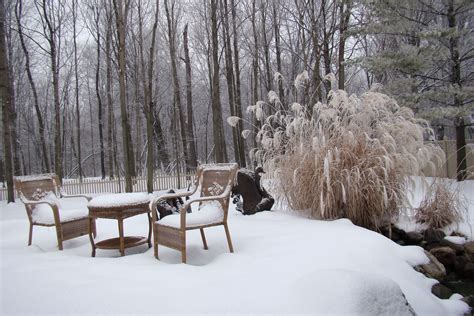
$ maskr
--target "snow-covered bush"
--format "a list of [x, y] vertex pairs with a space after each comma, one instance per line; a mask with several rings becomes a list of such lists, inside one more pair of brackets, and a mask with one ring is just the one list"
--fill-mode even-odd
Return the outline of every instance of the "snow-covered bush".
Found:
[[459, 188], [452, 184], [450, 180], [437, 178], [430, 186], [426, 194], [419, 207], [415, 209], [415, 218], [418, 223], [426, 224], [428, 227], [437, 229], [440, 228], [444, 228], [450, 225], [459, 223], [467, 213], [466, 200], [460, 195]]
[[[428, 123], [415, 118], [410, 108], [400, 107], [395, 100], [384, 94], [373, 92], [367, 92], [359, 97], [355, 95], [349, 96], [344, 90], [330, 91], [327, 104], [319, 103], [311, 107], [296, 103], [288, 107], [290, 111], [278, 111], [262, 120], [262, 125], [256, 137], [260, 145], [254, 152], [255, 161], [263, 164], [279, 182], [280, 193], [292, 208], [314, 218], [332, 219], [344, 217], [351, 219], [354, 223], [374, 230], [398, 214], [398, 206], [404, 201], [406, 175], [419, 175], [422, 169], [430, 165], [434, 167], [432, 161], [435, 156], [441, 164], [443, 157], [442, 150], [431, 145], [424, 144], [422, 137]], [[283, 108], [275, 92], [270, 92], [268, 106], [276, 109]], [[258, 108], [263, 109], [263, 102], [259, 102]]]

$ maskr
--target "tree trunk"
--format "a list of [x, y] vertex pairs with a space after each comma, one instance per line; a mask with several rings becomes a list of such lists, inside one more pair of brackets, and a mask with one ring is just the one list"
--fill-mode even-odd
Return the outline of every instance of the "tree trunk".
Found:
[[25, 67], [27, 74], [28, 79], [33, 96], [33, 102], [38, 122], [38, 128], [41, 146], [41, 154], [46, 173], [47, 172], [51, 172], [50, 162], [49, 161], [45, 135], [45, 129], [43, 117], [39, 105], [38, 96], [36, 86], [32, 76], [30, 65], [29, 53], [26, 46], [24, 39], [21, 21], [22, 13], [22, 0], [18, 0], [16, 4], [16, 8], [15, 12], [19, 37], [21, 45], [25, 58]]
[[227, 161], [226, 145], [224, 135], [224, 129], [222, 115], [222, 109], [220, 99], [219, 76], [219, 62], [218, 55], [219, 51], [218, 42], [217, 0], [211, 0], [211, 31], [212, 53], [213, 70], [212, 83], [212, 104], [213, 126], [215, 157], [215, 162], [220, 163]]
[[339, 36], [338, 67], [339, 71], [338, 84], [338, 89], [345, 90], [345, 67], [344, 63], [345, 59], [344, 59], [346, 39], [346, 33], [349, 23], [350, 19], [351, 7], [351, 0], [342, 0], [339, 4], [339, 16], [340, 20], [339, 25]]
[[[253, 33], [254, 45], [254, 54], [252, 64], [252, 75], [253, 81], [252, 92], [253, 98], [252, 102], [255, 106], [259, 99], [258, 94], [258, 46], [258, 41], [256, 25], [256, 0], [252, 0], [252, 8], [251, 21]], [[252, 139], [251, 143], [253, 148], [257, 147], [256, 137], [260, 125], [255, 113], [253, 116], [253, 132]], [[251, 161], [254, 168], [256, 161]]]
[[311, 0], [310, 4], [311, 6], [310, 10], [311, 22], [311, 32], [312, 50], [312, 54], [315, 62], [314, 63], [311, 83], [313, 87], [313, 91], [310, 98], [310, 106], [314, 106], [318, 101], [322, 101], [322, 89], [321, 85], [322, 81], [320, 70], [321, 56], [321, 46], [319, 42], [319, 36], [318, 32], [319, 28], [318, 26], [319, 16], [317, 18], [315, 15], [316, 10], [316, 5], [315, 0]]
[[[77, 54], [76, 31], [77, 9], [76, 4], [77, 6], [77, 0], [72, 0], [73, 11], [73, 35], [74, 57], [75, 84], [76, 119], [77, 139], [77, 155], [78, 173], [80, 182], [82, 182], [83, 171], [82, 170], [82, 161], [81, 138], [80, 110], [79, 99], [79, 92], [78, 63]], [[98, 56], [98, 64], [99, 62], [99, 54]], [[96, 75], [96, 82], [97, 80], [97, 74]], [[95, 84], [98, 86], [98, 83]], [[73, 139], [73, 137], [70, 138]]]
[[179, 124], [177, 124], [176, 129], [179, 133], [181, 137], [182, 144], [186, 167], [187, 170], [190, 165], [186, 133], [185, 129], [186, 125], [184, 115], [182, 108], [179, 80], [177, 71], [176, 56], [176, 23], [174, 13], [174, 2], [171, 8], [171, 15], [169, 9], [168, 0], [165, 0], [164, 2], [167, 21], [168, 29], [169, 49], [173, 82], [175, 106], [176, 108], [176, 115], [178, 115], [178, 120]]
[[[326, 0], [322, 0], [321, 5], [322, 15], [323, 21], [323, 35], [322, 50], [322, 54], [324, 62], [324, 69], [325, 73], [323, 74], [327, 75], [331, 73], [331, 69], [330, 64], [331, 66], [329, 35], [327, 29], [327, 15]], [[327, 81], [324, 81], [325, 88], [326, 92], [326, 96], [330, 91], [332, 87], [331, 88], [331, 83]]]
[[[95, 90], [97, 99], [98, 111], [99, 134], [100, 154], [100, 159], [101, 175], [102, 179], [105, 179], [106, 172], [105, 169], [105, 159], [104, 138], [103, 131], [104, 127], [103, 118], [103, 108], [102, 99], [100, 91], [100, 73], [101, 47], [101, 43], [100, 38], [101, 38], [99, 22], [100, 14], [100, 8], [93, 8], [97, 11], [94, 14], [95, 23], [97, 31], [96, 43], [97, 47], [97, 65], [95, 75]], [[78, 136], [80, 133], [80, 128], [78, 130]], [[80, 146], [79, 149], [79, 158], [80, 156]], [[79, 120], [78, 122], [78, 128], [79, 128]], [[78, 107], [80, 105], [77, 103]]]
[[[277, 0], [273, 0], [273, 21], [275, 41], [275, 49], [277, 68], [277, 72], [282, 76], [282, 65], [281, 56], [280, 33], [280, 22], [277, 11]], [[282, 78], [278, 79], [278, 86], [279, 98], [283, 106], [286, 104]]]
[[191, 63], [189, 54], [188, 41], [188, 24], [186, 24], [183, 34], [184, 53], [185, 57], [186, 79], [186, 88], [187, 110], [187, 120], [186, 124], [187, 136], [187, 141], [189, 157], [189, 161], [190, 167], [195, 168], [197, 167], [197, 158], [194, 133], [193, 114], [192, 89], [192, 84]]
[[[222, 31], [224, 42], [225, 62], [226, 72], [225, 70], [227, 84], [228, 98], [231, 116], [236, 116], [235, 104], [234, 89], [234, 78], [233, 69], [232, 52], [231, 48], [229, 30], [228, 15], [227, 0], [224, 0], [224, 4], [221, 0], [221, 15], [223, 18]], [[232, 135], [234, 151], [234, 158], [241, 166], [241, 162], [239, 161], [239, 157], [238, 128], [232, 128]]]
[[47, 0], [43, 0], [42, 6], [45, 21], [49, 33], [46, 37], [50, 47], [50, 53], [49, 51], [52, 74], [53, 82], [54, 114], [54, 118], [55, 134], [54, 138], [55, 152], [55, 170], [60, 182], [62, 182], [63, 174], [63, 155], [62, 148], [61, 125], [61, 115], [60, 106], [58, 68], [56, 35], [56, 28], [51, 24], [50, 17], [47, 11]]
[[8, 71], [11, 75], [10, 74], [11, 83], [9, 86], [11, 90], [10, 93], [11, 98], [10, 103], [11, 110], [10, 111], [11, 138], [12, 142], [13, 158], [13, 175], [23, 175], [22, 166], [22, 152], [20, 140], [18, 134], [19, 127], [20, 123], [17, 116], [15, 90], [14, 88], [15, 84], [15, 79], [13, 73], [13, 67], [12, 62], [14, 58], [13, 54], [14, 50], [12, 39], [12, 35], [13, 29], [11, 26], [7, 26], [6, 34], [6, 38], [7, 60], [11, 62], [7, 62]]
[[132, 179], [133, 172], [132, 168], [133, 152], [131, 139], [130, 126], [127, 109], [126, 88], [125, 76], [126, 68], [126, 61], [125, 57], [126, 49], [126, 24], [129, 6], [129, 2], [125, 3], [125, 9], [121, 0], [113, 0], [114, 9], [116, 18], [118, 46], [119, 81], [120, 97], [120, 104], [122, 128], [123, 147], [125, 178], [125, 192], [133, 192]]
[[112, 179], [114, 178], [114, 161], [113, 157], [114, 155], [113, 144], [114, 138], [113, 133], [114, 115], [113, 111], [112, 88], [112, 73], [111, 56], [112, 26], [112, 18], [107, 11], [107, 20], [106, 43], [106, 54], [110, 58], [106, 58], [106, 81], [107, 99], [108, 121], [107, 134], [108, 132], [107, 140], [108, 164], [109, 178]]
[[168, 153], [161, 121], [159, 113], [159, 111], [155, 106], [153, 114], [154, 115], [153, 128], [154, 136], [157, 143], [157, 149], [158, 147], [157, 156], [158, 160], [162, 163], [162, 167], [166, 168], [169, 165], [170, 161], [169, 155]]
[[[273, 90], [271, 70], [270, 61], [270, 54], [269, 52], [270, 48], [270, 44], [267, 38], [266, 19], [267, 3], [261, 0], [260, 7], [261, 21], [262, 43], [264, 55], [264, 59], [266, 76], [266, 84], [265, 82], [267, 93], [271, 90]], [[270, 115], [272, 112], [270, 106]]]
[[11, 94], [12, 88], [9, 86], [12, 84], [9, 72], [6, 43], [5, 38], [5, 10], [4, 1], [0, 0], [0, 99], [2, 111], [3, 136], [5, 165], [5, 176], [7, 184], [7, 202], [14, 202], [13, 175], [13, 159], [12, 150], [11, 127], [11, 101], [12, 97]]
[[147, 169], [147, 192], [152, 194], [153, 190], [154, 164], [154, 153], [153, 130], [153, 115], [154, 111], [153, 92], [153, 72], [155, 53], [156, 33], [158, 24], [159, 4], [159, 0], [156, 0], [156, 5], [154, 18], [154, 22], [152, 30], [152, 41], [149, 52], [148, 70], [147, 74], [148, 78], [145, 77], [146, 72], [144, 59], [143, 44], [143, 36], [141, 12], [141, 1], [138, 2], [139, 10], [139, 35], [140, 41], [139, 45], [141, 66], [142, 70], [142, 76], [144, 92], [144, 110], [146, 118], [147, 146], [147, 161], [146, 165]]
[[[240, 74], [240, 65], [237, 32], [236, 9], [235, 0], [231, 0], [232, 23], [233, 33], [233, 40], [235, 72], [235, 103], [236, 115], [241, 118], [243, 118], [242, 107], [241, 89]], [[245, 142], [241, 134], [243, 130], [243, 121], [239, 120], [237, 127], [239, 146], [239, 155], [240, 167], [246, 167], [245, 146]]]
[[[461, 74], [461, 69], [459, 51], [459, 34], [457, 29], [456, 16], [454, 10], [454, 0], [450, 0], [448, 4], [448, 11], [447, 16], [449, 28], [454, 31], [454, 35], [450, 37], [449, 42], [450, 53], [452, 65], [451, 82], [455, 88], [462, 89]], [[466, 179], [466, 170], [467, 166], [466, 159], [466, 148], [465, 127], [465, 123], [463, 117], [457, 117], [455, 121], [456, 129], [457, 177], [458, 182]], [[455, 93], [454, 100], [454, 107], [463, 107], [463, 100]]]

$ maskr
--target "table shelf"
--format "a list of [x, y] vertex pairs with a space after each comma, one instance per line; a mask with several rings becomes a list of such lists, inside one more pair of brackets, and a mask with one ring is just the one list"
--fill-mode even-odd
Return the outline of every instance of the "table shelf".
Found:
[[[113, 238], [100, 241], [95, 244], [95, 247], [99, 249], [120, 249], [120, 237], [115, 237], [117, 238]], [[125, 236], [124, 239], [124, 249], [129, 248], [148, 243], [148, 238], [139, 236]]]

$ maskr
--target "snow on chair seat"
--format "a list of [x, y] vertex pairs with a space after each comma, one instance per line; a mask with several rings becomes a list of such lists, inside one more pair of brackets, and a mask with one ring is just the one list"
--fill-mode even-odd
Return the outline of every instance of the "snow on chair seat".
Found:
[[[80, 219], [88, 216], [88, 212], [87, 208], [77, 208], [72, 209], [67, 207], [64, 207], [62, 202], [56, 196], [53, 192], [49, 192], [44, 198], [39, 200], [40, 201], [49, 202], [57, 205], [59, 209], [60, 221], [63, 222], [68, 222]], [[32, 217], [33, 223], [47, 225], [51, 226], [55, 225], [54, 214], [50, 204], [37, 204], [32, 210]]]
[[[217, 223], [222, 223], [224, 216], [224, 212], [220, 203], [215, 201], [209, 201], [211, 202], [204, 203], [198, 210], [193, 212], [186, 215], [186, 228], [190, 228], [195, 227]], [[165, 217], [159, 221], [160, 225], [168, 226], [176, 228], [180, 228], [180, 218], [179, 214], [174, 214]]]

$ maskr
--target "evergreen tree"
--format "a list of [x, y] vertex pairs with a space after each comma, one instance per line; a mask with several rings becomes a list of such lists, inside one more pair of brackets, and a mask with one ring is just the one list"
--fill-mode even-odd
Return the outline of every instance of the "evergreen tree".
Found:
[[361, 31], [361, 35], [368, 35], [370, 45], [366, 51], [375, 50], [375, 54], [371, 54], [359, 60], [372, 77], [373, 81], [383, 84], [385, 92], [392, 94], [404, 105], [409, 106], [425, 118], [444, 117], [452, 118], [456, 128], [456, 139], [458, 158], [458, 180], [465, 179], [465, 128], [467, 124], [465, 117], [472, 111], [474, 102], [474, 91], [473, 87], [474, 77], [474, 18], [473, 20], [474, 4], [471, 0], [382, 0], [380, 1], [365, 1], [366, 17], [369, 22]]

